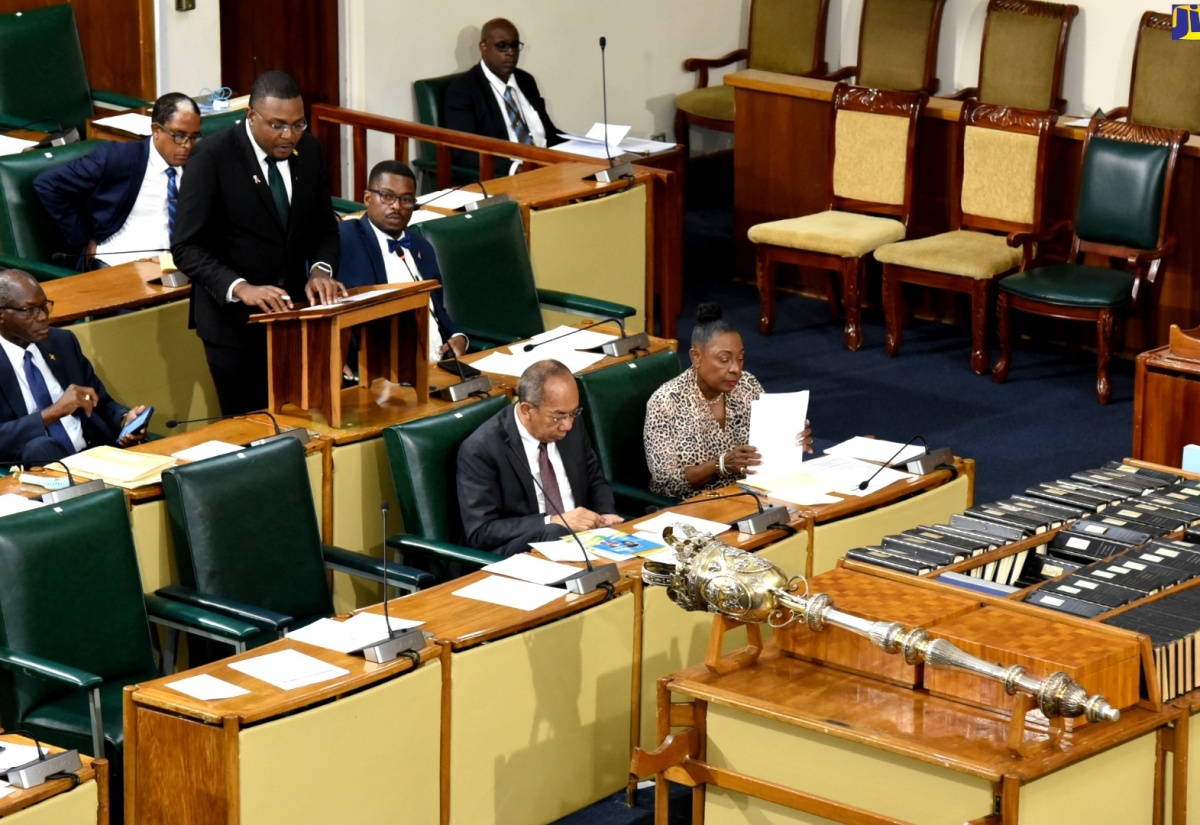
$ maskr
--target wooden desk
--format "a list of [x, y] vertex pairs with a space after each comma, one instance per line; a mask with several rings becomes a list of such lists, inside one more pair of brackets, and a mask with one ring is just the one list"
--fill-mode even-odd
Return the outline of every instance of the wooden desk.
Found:
[[[109, 802], [109, 765], [107, 759], [96, 759], [80, 754], [83, 767], [77, 774], [80, 783], [76, 786], [69, 779], [53, 779], [31, 789], [12, 788], [12, 793], [0, 798], [0, 819], [11, 817], [10, 822], [22, 825], [108, 825], [110, 819]], [[34, 745], [33, 741], [23, 736], [10, 734], [0, 734], [0, 745], [11, 743], [28, 746]], [[65, 749], [43, 744], [45, 750], [57, 754]]]
[[1200, 443], [1200, 342], [1196, 330], [1183, 331], [1172, 327], [1168, 345], [1137, 355], [1136, 363], [1134, 401], [1133, 458], [1177, 468], [1181, 466], [1184, 445]]
[[167, 287], [151, 281], [161, 278], [161, 270], [157, 261], [136, 261], [42, 283], [46, 297], [55, 303], [52, 319], [57, 326], [88, 318], [111, 315], [124, 311], [188, 298], [191, 291], [191, 283], [178, 287]]
[[[383, 665], [290, 640], [282, 640], [191, 671], [128, 687], [124, 696], [126, 821], [130, 823], [175, 822], [183, 811], [192, 825], [268, 825], [272, 823], [393, 822], [438, 823], [438, 771], [441, 665], [436, 647], [425, 647], [419, 669], [404, 657]], [[230, 668], [228, 663], [290, 648], [351, 671], [346, 676], [286, 692]], [[253, 691], [248, 695], [213, 702], [199, 701], [164, 686], [180, 677], [207, 674]]]

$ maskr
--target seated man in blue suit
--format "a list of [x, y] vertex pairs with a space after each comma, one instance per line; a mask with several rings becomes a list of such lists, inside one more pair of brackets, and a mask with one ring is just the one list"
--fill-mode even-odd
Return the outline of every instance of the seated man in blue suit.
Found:
[[0, 272], [0, 462], [38, 465], [60, 459], [91, 446], [106, 445], [130, 446], [143, 440], [144, 430], [119, 439], [120, 431], [145, 409], [142, 405], [131, 410], [111, 398], [71, 332], [48, 325], [52, 306], [37, 280], [22, 270], [4, 270]]
[[[364, 198], [367, 215], [357, 220], [344, 220], [339, 224], [341, 251], [338, 279], [348, 288], [367, 285], [431, 280], [442, 281], [433, 247], [423, 238], [405, 232], [413, 213], [417, 208], [415, 175], [408, 166], [398, 161], [381, 161], [371, 170]], [[448, 355], [451, 348], [459, 356], [466, 352], [468, 341], [466, 336], [456, 330], [443, 305], [441, 289], [431, 292], [430, 303], [431, 314], [429, 352], [432, 361]]]
[[54, 218], [71, 248], [82, 250], [78, 269], [85, 270], [151, 257], [170, 248], [176, 200], [185, 165], [201, 131], [200, 111], [193, 100], [180, 93], [169, 93], [156, 100], [151, 115], [151, 137], [135, 142], [102, 141], [90, 154], [43, 171], [34, 181], [34, 188], [49, 214]]

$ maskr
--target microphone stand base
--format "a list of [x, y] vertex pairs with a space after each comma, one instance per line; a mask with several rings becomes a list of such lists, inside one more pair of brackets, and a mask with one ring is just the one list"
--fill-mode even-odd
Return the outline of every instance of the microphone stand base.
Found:
[[161, 282], [162, 286], [172, 288], [177, 288], [188, 284], [190, 280], [187, 275], [179, 271], [163, 272], [158, 280]]
[[425, 645], [425, 638], [423, 632], [418, 628], [413, 628], [403, 631], [393, 631], [393, 637], [362, 649], [365, 660], [375, 663], [385, 663], [395, 660], [402, 652], [411, 651], [420, 651]]
[[908, 461], [905, 468], [910, 473], [922, 475], [932, 472], [942, 465], [953, 465], [953, 451], [949, 448], [941, 448], [934, 450], [927, 450], [925, 454]]
[[306, 428], [296, 427], [283, 430], [273, 435], [252, 441], [249, 446], [254, 447], [289, 438], [293, 438], [303, 443], [307, 443], [309, 439], [309, 434]]
[[761, 513], [757, 513], [747, 518], [737, 521], [735, 525], [740, 532], [750, 535], [755, 535], [782, 525], [788, 525], [790, 521], [790, 515], [787, 508], [779, 505], [772, 505], [764, 509]]
[[512, 198], [507, 193], [502, 193], [476, 201], [470, 202], [465, 205], [465, 211], [470, 212], [496, 205], [504, 203], [511, 202]]
[[608, 356], [620, 357], [638, 349], [649, 350], [650, 343], [648, 333], [642, 332], [605, 343], [601, 347], [601, 351]]
[[569, 592], [582, 595], [589, 593], [606, 583], [615, 584], [619, 579], [619, 570], [616, 564], [609, 563], [602, 565], [594, 565], [591, 570], [584, 569], [563, 581]]
[[434, 392], [434, 396], [440, 399], [455, 402], [463, 400], [476, 393], [490, 393], [493, 386], [489, 377], [485, 375], [480, 375], [440, 389]]
[[51, 490], [41, 495], [41, 499], [44, 503], [53, 504], [68, 500], [105, 489], [107, 484], [102, 480], [97, 479], [71, 485], [58, 490]]
[[82, 764], [78, 750], [70, 750], [61, 753], [53, 754], [47, 754], [45, 759], [37, 760], [9, 769], [7, 776], [7, 781], [17, 787], [24, 789], [35, 787], [45, 782], [48, 776], [62, 772], [69, 773], [74, 773], [82, 769]]
[[594, 175], [589, 177], [597, 182], [606, 183], [614, 182], [626, 178], [633, 178], [633, 174], [632, 162], [625, 162], [613, 164], [609, 168], [598, 171]]

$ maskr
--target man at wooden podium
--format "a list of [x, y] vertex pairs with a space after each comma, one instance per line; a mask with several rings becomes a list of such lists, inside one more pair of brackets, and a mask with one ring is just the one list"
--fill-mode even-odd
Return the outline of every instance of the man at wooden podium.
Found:
[[246, 322], [253, 312], [284, 312], [303, 299], [327, 305], [347, 292], [332, 276], [339, 256], [338, 232], [322, 150], [316, 138], [308, 134], [302, 97], [294, 79], [281, 71], [269, 71], [259, 76], [252, 86], [245, 125], [228, 128], [200, 143], [193, 154], [181, 190], [172, 252], [178, 268], [192, 279], [191, 322], [202, 340], [223, 415], [235, 414], [266, 408], [268, 398], [267, 337], [263, 325]]

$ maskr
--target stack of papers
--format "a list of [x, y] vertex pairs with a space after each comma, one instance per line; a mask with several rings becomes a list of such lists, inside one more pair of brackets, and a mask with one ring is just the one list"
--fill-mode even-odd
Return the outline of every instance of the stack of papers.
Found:
[[283, 690], [289, 690], [334, 679], [349, 674], [348, 670], [330, 664], [294, 650], [286, 650], [232, 663], [228, 667], [258, 679]]
[[152, 135], [151, 123], [152, 119], [149, 115], [132, 112], [127, 112], [111, 116], [97, 119], [93, 122], [99, 126], [103, 126], [125, 132], [129, 134], [145, 137]]
[[381, 614], [367, 613], [359, 613], [344, 621], [337, 621], [327, 618], [318, 620], [302, 628], [287, 632], [287, 638], [343, 653], [356, 652], [388, 638], [388, 627], [397, 632], [421, 626], [423, 622], [392, 616], [388, 620]]
[[43, 502], [16, 494], [9, 493], [0, 495], [0, 516], [9, 515], [15, 513], [22, 512], [44, 506]]
[[175, 465], [176, 461], [173, 457], [131, 451], [109, 446], [98, 446], [64, 458], [63, 462], [75, 474], [92, 479], [99, 478], [112, 485], [129, 489], [161, 482], [161, 471]]
[[764, 394], [751, 403], [751, 419], [749, 435], [749, 444], [756, 448], [760, 454], [762, 462], [749, 477], [757, 483], [794, 473], [804, 461], [803, 446], [797, 442], [797, 437], [804, 429], [809, 399], [809, 391]]
[[667, 142], [628, 137], [631, 126], [612, 124], [607, 124], [607, 144], [605, 140], [605, 123], [596, 123], [583, 135], [564, 132], [558, 134], [564, 141], [551, 147], [557, 151], [601, 159], [614, 158], [626, 153], [630, 153], [648, 156], [673, 149], [676, 144]]
[[459, 189], [450, 188], [429, 193], [418, 198], [418, 203], [422, 205], [435, 205], [441, 209], [450, 210], [460, 209], [471, 203], [482, 200], [486, 197], [481, 193]]
[[532, 543], [530, 547], [555, 562], [583, 562], [584, 552], [580, 547], [582, 542], [590, 561], [600, 557], [620, 561], [661, 550], [664, 546], [660, 536], [646, 530], [631, 534], [612, 528], [599, 528], [578, 533], [579, 541], [569, 535], [557, 540]]
[[176, 452], [170, 455], [174, 459], [191, 462], [235, 452], [242, 450], [242, 446], [218, 440], [210, 440]]
[[825, 454], [858, 459], [871, 462], [896, 464], [908, 461], [925, 453], [926, 449], [921, 445], [907, 445], [897, 442], [858, 436], [824, 450]]
[[528, 611], [535, 610], [565, 596], [564, 590], [505, 577], [492, 575], [453, 592], [453, 595], [487, 603]]
[[[529, 343], [541, 344], [532, 350], [524, 351], [524, 344], [510, 346], [510, 354], [494, 352], [472, 363], [473, 367], [487, 373], [514, 376], [519, 376], [530, 366], [539, 361], [550, 359], [558, 360], [574, 373], [584, 370], [606, 357], [603, 353], [582, 351], [598, 348], [605, 343], [616, 340], [616, 336], [594, 330], [578, 330], [570, 326], [560, 326], [529, 339]], [[567, 333], [573, 333], [566, 337], [561, 337]]]

